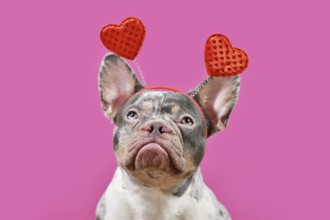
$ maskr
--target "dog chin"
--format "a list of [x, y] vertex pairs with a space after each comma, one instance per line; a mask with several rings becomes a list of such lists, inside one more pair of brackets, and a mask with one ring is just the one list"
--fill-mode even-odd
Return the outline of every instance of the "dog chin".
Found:
[[135, 159], [135, 167], [137, 170], [153, 168], [157, 170], [166, 171], [168, 171], [170, 167], [171, 163], [170, 158], [168, 154], [159, 144], [155, 143], [149, 143], [141, 148], [138, 152]]
[[128, 157], [124, 166], [128, 171], [146, 172], [146, 173], [155, 175], [168, 173], [169, 174], [180, 174], [184, 172], [185, 168], [185, 163], [184, 158], [178, 156], [176, 152], [173, 151], [171, 147], [163, 143], [153, 142], [149, 142], [137, 148], [133, 155], [132, 154]]

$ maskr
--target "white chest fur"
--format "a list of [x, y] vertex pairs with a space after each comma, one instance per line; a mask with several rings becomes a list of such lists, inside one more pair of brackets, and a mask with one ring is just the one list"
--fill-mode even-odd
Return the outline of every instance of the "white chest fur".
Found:
[[97, 214], [98, 220], [183, 220], [204, 220], [209, 219], [216, 220], [230, 220], [230, 217], [227, 211], [223, 205], [219, 203], [214, 195], [204, 183], [201, 176], [200, 171], [195, 174], [191, 183], [183, 195], [177, 196], [170, 194], [166, 194], [157, 189], [149, 188], [135, 184], [121, 168], [118, 168], [113, 179], [99, 203], [97, 209]]

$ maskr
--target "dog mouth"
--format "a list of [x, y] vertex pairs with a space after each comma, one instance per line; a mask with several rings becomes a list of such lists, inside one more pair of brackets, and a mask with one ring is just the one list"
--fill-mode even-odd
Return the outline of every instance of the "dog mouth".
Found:
[[176, 174], [182, 173], [185, 169], [186, 164], [182, 154], [177, 148], [161, 141], [157, 141], [153, 140], [134, 147], [128, 150], [127, 160], [124, 163], [125, 167], [132, 171], [152, 169], [168, 172], [172, 172]]
[[168, 154], [159, 144], [155, 143], [149, 143], [141, 148], [138, 152], [135, 158], [135, 168], [137, 169], [156, 168], [162, 170], [167, 170], [170, 166], [170, 159]]

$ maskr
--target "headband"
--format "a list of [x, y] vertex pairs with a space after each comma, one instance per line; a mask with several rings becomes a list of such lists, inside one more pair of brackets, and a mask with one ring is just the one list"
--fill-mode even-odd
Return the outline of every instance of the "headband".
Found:
[[[177, 89], [164, 86], [160, 86], [148, 87], [145, 81], [141, 70], [135, 58], [139, 53], [142, 47], [146, 34], [145, 28], [141, 20], [133, 17], [124, 19], [120, 25], [110, 24], [103, 27], [100, 34], [101, 41], [106, 48], [119, 56], [133, 61], [137, 69], [140, 78], [145, 87], [142, 91], [149, 90], [163, 90], [175, 92], [189, 96], [198, 108], [202, 115], [205, 122], [207, 121], [203, 111], [194, 98], [195, 94], [189, 95]], [[204, 61], [208, 75], [214, 77], [231, 77], [242, 73], [248, 67], [248, 56], [244, 51], [238, 48], [234, 48], [228, 38], [221, 34], [213, 34], [206, 41], [204, 52]]]

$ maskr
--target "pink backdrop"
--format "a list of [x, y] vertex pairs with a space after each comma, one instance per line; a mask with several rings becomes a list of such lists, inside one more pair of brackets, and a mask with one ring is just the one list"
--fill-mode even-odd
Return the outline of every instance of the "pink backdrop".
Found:
[[96, 203], [112, 177], [116, 164], [112, 149], [112, 125], [102, 116], [97, 86], [97, 78], [100, 61], [107, 51], [98, 39], [101, 27], [109, 23], [118, 23], [128, 16], [140, 17], [147, 29], [146, 40], [137, 58], [149, 85], [168, 85], [187, 91], [206, 77], [203, 55], [204, 44], [209, 35], [219, 32], [228, 36], [233, 44], [244, 49], [250, 55], [250, 65], [243, 75], [240, 99], [225, 132], [210, 138], [202, 167], [206, 181], [229, 210], [234, 220], [330, 219], [329, 209], [330, 187], [329, 100], [329, 5], [327, 0], [300, 1], [296, 0], [204, 1], [197, 3], [178, 1], [149, 2], [125, 1], [13, 1], [5, 0], [0, 2], [0, 94], [1, 100], [0, 133], [0, 219], [63, 220], [93, 220]]

